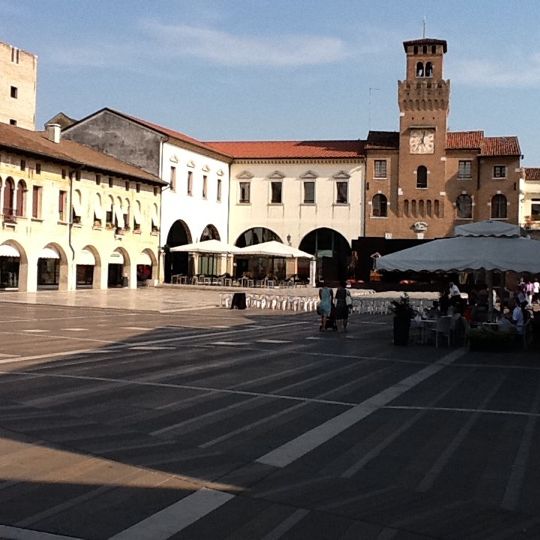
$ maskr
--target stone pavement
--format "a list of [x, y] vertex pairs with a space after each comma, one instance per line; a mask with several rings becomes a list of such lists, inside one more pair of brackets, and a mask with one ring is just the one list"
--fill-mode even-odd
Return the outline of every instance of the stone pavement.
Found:
[[[171, 313], [190, 310], [214, 308], [220, 305], [220, 294], [243, 291], [258, 294], [273, 295], [318, 296], [318, 289], [308, 287], [302, 287], [291, 289], [244, 289], [208, 286], [172, 285], [162, 285], [164, 286], [135, 289], [83, 289], [72, 291], [45, 290], [32, 293], [20, 292], [0, 292], [0, 301], [28, 304], [39, 304], [78, 307], [120, 309], [143, 311], [156, 311], [162, 313]], [[401, 293], [395, 292], [374, 293], [369, 296], [373, 298], [397, 298]], [[433, 299], [437, 297], [436, 293], [410, 293], [411, 298]], [[353, 296], [365, 294], [365, 291], [352, 290]]]

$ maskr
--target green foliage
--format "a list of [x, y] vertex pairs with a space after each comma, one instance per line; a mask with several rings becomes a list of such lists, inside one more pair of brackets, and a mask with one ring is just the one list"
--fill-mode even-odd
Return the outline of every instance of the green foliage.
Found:
[[511, 348], [515, 342], [516, 331], [500, 331], [487, 326], [478, 326], [480, 327], [470, 329], [468, 333], [468, 338], [471, 350], [502, 351], [506, 351]]
[[390, 303], [390, 310], [394, 315], [396, 317], [401, 318], [405, 318], [410, 319], [414, 317], [414, 310], [411, 305], [409, 296], [405, 292], [398, 300], [392, 300]]

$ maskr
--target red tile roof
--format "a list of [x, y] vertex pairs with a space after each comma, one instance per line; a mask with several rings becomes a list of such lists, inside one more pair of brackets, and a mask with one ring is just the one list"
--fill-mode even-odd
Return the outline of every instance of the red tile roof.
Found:
[[510, 137], [485, 137], [482, 144], [481, 153], [482, 156], [517, 156], [521, 155], [521, 152], [517, 136], [512, 136]]
[[462, 132], [447, 132], [447, 149], [476, 149], [480, 150], [484, 136], [484, 131], [464, 131]]
[[360, 140], [323, 140], [321, 141], [267, 141], [205, 142], [208, 146], [239, 159], [282, 159], [303, 158], [320, 159], [343, 158], [356, 159], [364, 157], [364, 142]]
[[6, 124], [0, 122], [0, 148], [8, 149], [15, 152], [26, 153], [43, 157], [52, 161], [58, 161], [96, 170], [103, 171], [152, 183], [162, 185], [166, 184], [161, 179], [134, 166], [81, 144], [63, 138], [58, 144], [49, 140], [45, 132], [37, 132]]
[[540, 181], [540, 168], [525, 168], [525, 180], [528, 181]]

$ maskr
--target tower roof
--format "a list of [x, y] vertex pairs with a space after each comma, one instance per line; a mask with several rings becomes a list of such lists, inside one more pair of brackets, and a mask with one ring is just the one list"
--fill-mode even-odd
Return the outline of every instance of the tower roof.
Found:
[[436, 45], [443, 45], [443, 52], [446, 53], [447, 51], [447, 44], [446, 40], [442, 40], [431, 38], [422, 38], [420, 39], [404, 41], [403, 44], [406, 53], [407, 51], [407, 47], [413, 45], [413, 46]]

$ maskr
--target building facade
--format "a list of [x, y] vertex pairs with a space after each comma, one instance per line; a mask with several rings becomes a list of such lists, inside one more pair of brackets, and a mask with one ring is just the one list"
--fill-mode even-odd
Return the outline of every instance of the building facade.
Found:
[[528, 231], [530, 235], [540, 239], [540, 168], [524, 168], [520, 186], [520, 195], [521, 199], [519, 224]]
[[37, 56], [8, 44], [0, 42], [0, 121], [9, 124], [32, 130], [35, 128], [37, 76]]
[[450, 104], [450, 81], [444, 78], [444, 56], [447, 51], [446, 41], [434, 39], [421, 39], [403, 42], [406, 58], [406, 78], [398, 83], [398, 100], [400, 112], [400, 132], [370, 132], [366, 144], [366, 198], [365, 235], [369, 237], [402, 238], [436, 238], [452, 235], [455, 226], [468, 221], [495, 219], [518, 223], [520, 166], [521, 152], [517, 137], [486, 137], [483, 131], [449, 132], [447, 126]]
[[104, 288], [118, 286], [135, 287], [147, 279], [158, 280], [159, 213], [162, 182], [157, 177], [79, 144], [61, 139], [60, 125], [49, 125], [46, 132], [36, 132], [0, 123], [0, 199], [1, 219], [0, 240], [0, 287], [4, 289], [17, 288], [21, 291], [35, 291], [41, 288], [67, 290], [85, 287]]
[[220, 273], [222, 269], [210, 257], [203, 257], [199, 260], [190, 261], [187, 254], [169, 252], [169, 248], [207, 239], [228, 240], [229, 209], [228, 211], [230, 157], [205, 144], [179, 132], [109, 109], [103, 109], [67, 127], [63, 132], [67, 139], [74, 140], [132, 164], [162, 179], [166, 186], [162, 192], [160, 218], [160, 244], [163, 248], [162, 279], [169, 283], [171, 275], [193, 273]]

